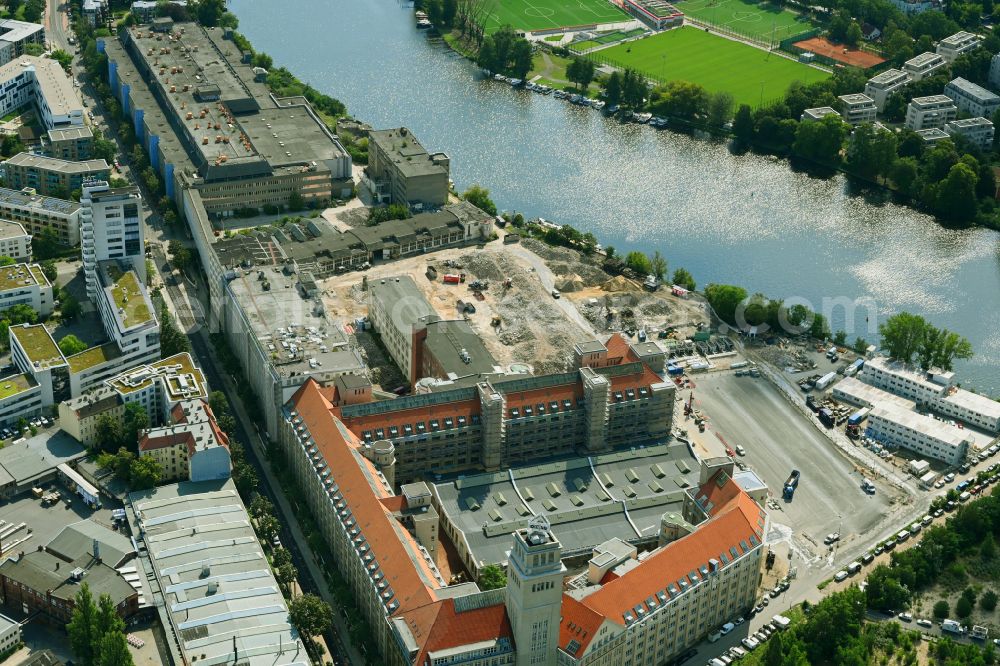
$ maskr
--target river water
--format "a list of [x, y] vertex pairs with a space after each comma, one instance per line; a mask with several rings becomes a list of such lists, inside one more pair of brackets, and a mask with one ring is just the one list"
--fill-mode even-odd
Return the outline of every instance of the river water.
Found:
[[[819, 179], [792, 170], [786, 162], [752, 154], [732, 155], [724, 144], [618, 122], [561, 101], [481, 79], [473, 66], [414, 28], [411, 9], [392, 0], [232, 0], [229, 7], [240, 18], [240, 29], [254, 45], [313, 86], [342, 100], [353, 115], [377, 127], [409, 126], [429, 150], [446, 152], [451, 158], [452, 176], [459, 191], [476, 182], [488, 187], [499, 208], [545, 218], [593, 232], [602, 243], [619, 249], [661, 250], [671, 266], [688, 268], [701, 286], [709, 282], [732, 283], [776, 297], [799, 299], [831, 314], [833, 327], [876, 340], [876, 321], [902, 309], [919, 313], [970, 338], [977, 356], [956, 366], [964, 385], [1000, 396], [1000, 234], [988, 230], [945, 230], [926, 215], [884, 201], [880, 193], [857, 194], [845, 178]], [[871, 305], [859, 308], [835, 306], [860, 299]]]

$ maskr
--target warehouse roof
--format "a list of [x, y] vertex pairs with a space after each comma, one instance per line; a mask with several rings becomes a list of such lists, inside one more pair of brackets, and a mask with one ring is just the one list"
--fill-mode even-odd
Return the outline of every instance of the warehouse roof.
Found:
[[75, 559], [85, 553], [91, 553], [95, 542], [99, 543], [99, 551], [103, 561], [113, 567], [117, 567], [136, 553], [130, 539], [91, 520], [82, 520], [65, 527], [48, 543], [47, 549], [69, 560]]
[[13, 443], [3, 448], [0, 458], [0, 466], [19, 487], [33, 480], [49, 473], [60, 464], [83, 458], [87, 451], [71, 436], [61, 430], [38, 434], [19, 443]]
[[164, 486], [130, 494], [131, 505], [142, 531], [150, 562], [161, 585], [165, 603], [164, 612], [185, 659], [221, 663], [237, 649], [242, 662], [251, 666], [308, 664], [309, 660], [289, 617], [288, 609], [242, 503], [231, 480], [223, 482], [185, 483]]

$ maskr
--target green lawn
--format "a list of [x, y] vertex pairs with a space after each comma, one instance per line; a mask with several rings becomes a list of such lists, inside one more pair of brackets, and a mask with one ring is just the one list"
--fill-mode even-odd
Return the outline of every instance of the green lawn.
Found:
[[797, 35], [810, 30], [813, 26], [809, 19], [793, 11], [765, 2], [755, 2], [751, 0], [685, 0], [676, 4], [679, 10], [694, 18], [713, 25], [728, 29], [752, 39], [776, 45], [785, 38]]
[[502, 0], [491, 6], [492, 14], [485, 27], [486, 32], [492, 32], [504, 25], [509, 25], [518, 30], [531, 31], [618, 22], [628, 20], [629, 16], [605, 0]]
[[598, 62], [607, 62], [618, 67], [631, 67], [656, 80], [683, 80], [699, 84], [710, 92], [725, 91], [733, 95], [737, 105], [744, 103], [756, 108], [762, 100], [766, 103], [780, 98], [792, 82], [798, 80], [809, 83], [827, 78], [828, 73], [745, 44], [710, 34], [696, 28], [682, 27], [639, 40], [600, 50], [587, 56]]

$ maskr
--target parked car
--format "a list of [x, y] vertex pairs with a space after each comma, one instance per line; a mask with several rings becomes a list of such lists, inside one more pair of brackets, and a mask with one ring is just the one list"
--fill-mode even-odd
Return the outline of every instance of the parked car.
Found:
[[904, 622], [910, 622], [914, 619], [911, 614], [907, 612], [902, 612], [897, 615], [899, 619]]
[[847, 579], [849, 575], [846, 570], [840, 570], [834, 577], [834, 582], [841, 582]]
[[727, 622], [720, 628], [720, 632], [722, 635], [726, 635], [735, 629], [735, 624], [731, 622]]
[[741, 643], [744, 648], [748, 651], [752, 651], [757, 648], [759, 644], [756, 640], [751, 637], [746, 638], [742, 639]]

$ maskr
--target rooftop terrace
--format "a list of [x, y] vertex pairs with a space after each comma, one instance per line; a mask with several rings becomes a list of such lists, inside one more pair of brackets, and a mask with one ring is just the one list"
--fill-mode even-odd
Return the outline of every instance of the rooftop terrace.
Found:
[[45, 286], [49, 285], [48, 281], [37, 264], [31, 265], [25, 263], [0, 267], [0, 292], [4, 292], [15, 289], [40, 285]]
[[116, 359], [120, 357], [121, 353], [117, 345], [113, 342], [109, 342], [102, 345], [93, 347], [72, 356], [66, 358], [71, 372], [75, 374]]
[[134, 271], [130, 270], [122, 271], [116, 264], [105, 262], [102, 266], [111, 281], [110, 285], [106, 287], [106, 291], [111, 295], [119, 316], [126, 330], [153, 320], [153, 314], [144, 289], [140, 284], [138, 277]]
[[34, 325], [12, 326], [10, 330], [10, 334], [24, 351], [30, 361], [39, 369], [44, 369], [64, 365], [66, 361], [52, 337], [42, 324]]
[[33, 388], [39, 385], [30, 374], [18, 374], [6, 377], [0, 379], [0, 400], [6, 399]]

